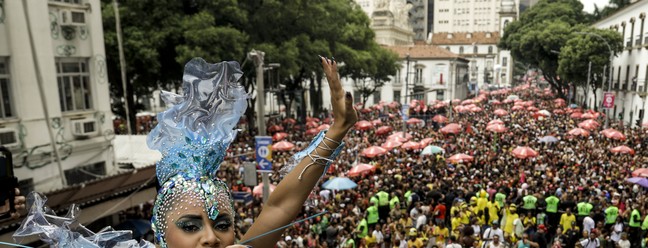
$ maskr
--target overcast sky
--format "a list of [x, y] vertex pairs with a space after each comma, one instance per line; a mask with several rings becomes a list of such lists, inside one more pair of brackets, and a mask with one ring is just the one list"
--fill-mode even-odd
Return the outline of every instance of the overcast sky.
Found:
[[591, 13], [593, 12], [595, 3], [597, 5], [599, 9], [601, 9], [609, 3], [609, 0], [579, 0], [583, 3], [584, 7], [584, 11]]

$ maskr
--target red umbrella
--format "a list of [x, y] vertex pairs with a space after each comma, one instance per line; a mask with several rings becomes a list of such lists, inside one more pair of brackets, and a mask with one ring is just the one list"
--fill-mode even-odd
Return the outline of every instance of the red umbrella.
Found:
[[626, 138], [626, 136], [622, 133], [619, 131], [612, 129], [607, 129], [601, 132], [608, 138], [619, 140], [625, 140]]
[[373, 124], [371, 122], [364, 120], [360, 121], [359, 121], [355, 124], [355, 128], [359, 130], [369, 130], [369, 129], [373, 128]]
[[567, 133], [570, 135], [577, 136], [581, 136], [586, 137], [590, 135], [589, 131], [586, 130], [581, 128], [574, 128]]
[[509, 130], [503, 125], [499, 124], [493, 124], [495, 125], [491, 125], [487, 126], [486, 130], [497, 133], [503, 133]]
[[640, 168], [638, 169], [637, 169], [632, 172], [632, 176], [635, 177], [648, 177], [648, 168]]
[[436, 115], [431, 119], [435, 122], [440, 123], [446, 123], [448, 119], [447, 117], [440, 115]]
[[530, 158], [535, 157], [539, 155], [540, 154], [529, 147], [523, 146], [525, 147], [521, 147], [519, 146], [513, 150], [512, 153], [515, 157], [522, 159]]
[[591, 119], [588, 119], [578, 124], [579, 127], [584, 129], [593, 130], [597, 129], [600, 125], [599, 123]]
[[580, 118], [585, 119], [592, 119], [596, 117], [593, 114], [589, 113], [584, 113], [586, 114], [582, 114]]
[[560, 109], [557, 109], [553, 110], [553, 113], [556, 114], [562, 114], [566, 113], [562, 110]]
[[465, 105], [474, 104], [474, 100], [470, 99], [466, 99], [468, 100], [465, 100], [460, 104]]
[[401, 147], [407, 150], [412, 150], [419, 149], [421, 148], [421, 144], [417, 142], [411, 141], [409, 141], [401, 145]]
[[383, 155], [388, 152], [387, 151], [387, 150], [381, 147], [377, 146], [371, 146], [371, 147], [364, 149], [361, 153], [361, 155], [365, 157], [372, 158], [378, 156]]
[[296, 120], [292, 118], [286, 118], [288, 119], [284, 119], [283, 122], [283, 123], [290, 124], [295, 124], [296, 122]]
[[[264, 184], [262, 183], [259, 184], [253, 188], [253, 195], [256, 196], [261, 196], [263, 193], [263, 188]], [[276, 185], [271, 184], [270, 183], [269, 188], [270, 193], [271, 193], [275, 190], [276, 186]]]
[[287, 151], [292, 150], [295, 146], [295, 145], [287, 141], [281, 141], [272, 145], [272, 150], [275, 151]]
[[272, 136], [274, 142], [275, 141], [279, 141], [284, 139], [288, 137], [288, 133], [283, 132], [280, 132], [276, 133]]
[[388, 126], [382, 126], [377, 129], [376, 130], [376, 134], [379, 135], [383, 135], [388, 133], [392, 131], [392, 127]]
[[377, 120], [372, 120], [371, 122], [374, 126], [379, 125], [383, 124], [382, 123], [381, 119], [375, 119]]
[[507, 99], [503, 101], [504, 104], [508, 104], [513, 102], [513, 100], [509, 99]]
[[375, 170], [375, 167], [371, 165], [362, 163], [359, 164], [351, 168], [347, 173], [347, 174], [349, 177], [353, 177], [368, 173]]
[[319, 130], [316, 128], [310, 128], [312, 129], [308, 129], [305, 133], [307, 135], [315, 135], [319, 133]]
[[534, 112], [540, 110], [538, 108], [531, 106], [530, 106], [526, 108], [528, 109], [527, 110], [531, 112]]
[[434, 139], [432, 138], [426, 138], [422, 139], [420, 143], [421, 143], [422, 147], [428, 146], [428, 145], [434, 141]]
[[402, 145], [402, 143], [396, 140], [387, 140], [386, 142], [381, 145], [381, 147], [389, 150], [393, 149]]
[[462, 131], [462, 129], [460, 125], [455, 123], [451, 123], [440, 129], [440, 132], [444, 134], [448, 134], [452, 133], [453, 134], [457, 134]]
[[498, 105], [503, 104], [498, 100], [493, 100], [492, 99], [491, 104], [496, 105]]
[[461, 163], [473, 161], [473, 157], [462, 153], [458, 153], [460, 154], [456, 154], [448, 158], [447, 160], [452, 163]]
[[499, 119], [494, 119], [496, 120], [492, 120], [486, 125], [488, 126], [496, 124], [502, 125], [505, 123]]
[[324, 124], [318, 127], [317, 128], [318, 131], [322, 131], [330, 128], [330, 125], [326, 124]]
[[474, 107], [470, 109], [470, 111], [475, 113], [480, 112], [483, 110], [482, 108], [478, 107]]
[[318, 123], [313, 121], [310, 121], [306, 123], [306, 127], [309, 128], [315, 128], [319, 126], [319, 124]]
[[360, 112], [365, 113], [371, 113], [372, 111], [372, 110], [368, 108], [364, 108], [360, 110]]
[[518, 106], [514, 106], [510, 109], [513, 111], [525, 110], [524, 109], [524, 107], [520, 105], [516, 105]]
[[461, 100], [459, 99], [453, 99], [452, 102], [453, 106], [454, 105], [461, 103]]
[[277, 132], [282, 131], [285, 129], [281, 126], [278, 125], [274, 125], [270, 127], [269, 126], [268, 131], [273, 132]]
[[611, 152], [614, 153], [628, 154], [633, 155], [635, 154], [635, 151], [631, 148], [628, 147], [624, 145], [620, 146], [618, 146], [610, 149]]
[[508, 112], [503, 109], [496, 109], [494, 112], [495, 115], [500, 116], [504, 116], [508, 114]]
[[570, 116], [570, 118], [575, 119], [580, 119], [582, 117], [582, 113], [576, 112], [572, 113]]
[[388, 140], [395, 141], [402, 143], [406, 142], [410, 139], [405, 138], [401, 136], [390, 136], [389, 135]]
[[[390, 139], [394, 137], [397, 137], [402, 138], [403, 136], [403, 132], [401, 131], [394, 133], [388, 137]], [[406, 133], [404, 138], [408, 140], [412, 138], [414, 136], [410, 135], [412, 134]]]
[[412, 124], [418, 124], [423, 122], [422, 120], [415, 118], [411, 118], [407, 120], [406, 123], [411, 125]]

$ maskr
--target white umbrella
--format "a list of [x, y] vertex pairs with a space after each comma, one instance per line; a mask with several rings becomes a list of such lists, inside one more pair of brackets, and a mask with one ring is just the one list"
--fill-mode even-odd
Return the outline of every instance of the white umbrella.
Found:
[[512, 101], [520, 99], [519, 98], [519, 96], [515, 95], [510, 95], [506, 98], [509, 100], [513, 100]]

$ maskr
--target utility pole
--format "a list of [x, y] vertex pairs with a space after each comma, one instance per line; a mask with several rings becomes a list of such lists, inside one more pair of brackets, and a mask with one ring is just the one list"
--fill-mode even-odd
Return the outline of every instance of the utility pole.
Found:
[[264, 57], [265, 53], [261, 51], [255, 50], [254, 49], [248, 53], [248, 58], [253, 60], [256, 67], [256, 85], [257, 95], [256, 99], [257, 109], [257, 129], [258, 127], [257, 136], [266, 136], [265, 120], [264, 116], [265, 98], [264, 81], [263, 77], [264, 71]]
[[[588, 65], [587, 83], [587, 87], [585, 87], [586, 92], [588, 90], [586, 89], [590, 86], [591, 72], [592, 62], [590, 61]], [[587, 96], [587, 92], [586, 93], [585, 91], [584, 96]], [[575, 91], [574, 94], [575, 96]]]
[[119, 1], [115, 0], [113, 1], [114, 7], [115, 18], [116, 24], [116, 30], [118, 45], [120, 65], [122, 86], [123, 90], [124, 104], [125, 110], [127, 131], [129, 136], [132, 134], [131, 125], [129, 105], [129, 99], [133, 98], [127, 94], [127, 86], [126, 67], [125, 56], [124, 56], [122, 36], [122, 30], [121, 28], [118, 2]]

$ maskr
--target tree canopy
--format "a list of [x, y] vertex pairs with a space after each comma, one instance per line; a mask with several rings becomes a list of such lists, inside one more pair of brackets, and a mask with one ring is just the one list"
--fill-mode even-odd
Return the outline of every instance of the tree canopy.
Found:
[[[503, 36], [500, 41], [500, 48], [510, 50], [514, 59], [523, 63], [542, 70], [544, 77], [560, 97], [565, 98], [564, 91], [570, 87], [570, 82], [584, 83], [582, 75], [586, 76], [588, 62], [580, 55], [592, 55], [591, 59], [596, 59], [596, 69], [601, 69], [609, 60], [609, 53], [604, 40], [581, 34], [585, 32], [592, 32], [603, 35], [611, 46], [616, 48], [621, 46], [621, 40], [614, 36], [614, 32], [593, 29], [585, 25], [586, 16], [582, 10], [584, 6], [577, 0], [541, 0], [540, 2], [523, 13], [518, 20], [511, 23], [505, 28]], [[580, 69], [581, 75], [576, 75], [579, 71], [575, 69]], [[587, 41], [581, 45], [583, 39]], [[559, 66], [562, 60], [563, 66]], [[570, 65], [565, 63], [577, 63]]]
[[[233, 0], [124, 0], [119, 3], [129, 86], [129, 92], [139, 96], [149, 95], [156, 88], [176, 88], [180, 85], [183, 65], [192, 57], [202, 57], [209, 61], [236, 60], [241, 62], [245, 73], [243, 81], [250, 92], [254, 91], [254, 80], [255, 74], [252, 61], [246, 61], [246, 53], [253, 49], [265, 51], [265, 63], [279, 63], [278, 78], [284, 89], [278, 93], [278, 98], [289, 110], [294, 100], [298, 105], [300, 119], [305, 119], [304, 89], [309, 85], [312, 105], [316, 114], [322, 109], [321, 92], [323, 76], [317, 55], [333, 57], [347, 66], [363, 72], [365, 77], [371, 79], [378, 85], [384, 84], [387, 73], [395, 74], [395, 70], [391, 70], [396, 64], [393, 54], [376, 44], [369, 19], [359, 6], [350, 0], [263, 0], [241, 1]], [[118, 100], [123, 95], [120, 80], [119, 60], [115, 27], [113, 0], [102, 0], [106, 53], [112, 95]], [[115, 101], [113, 111], [120, 115], [124, 115], [121, 101]], [[133, 119], [135, 111], [130, 110]], [[249, 111], [248, 117], [255, 116]], [[254, 104], [253, 98], [249, 104]]]

